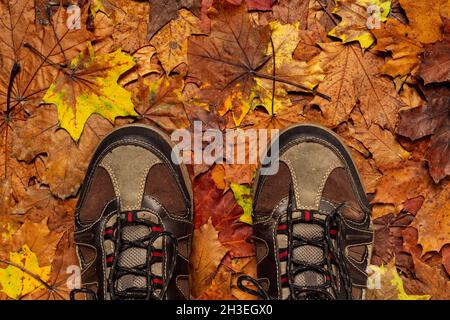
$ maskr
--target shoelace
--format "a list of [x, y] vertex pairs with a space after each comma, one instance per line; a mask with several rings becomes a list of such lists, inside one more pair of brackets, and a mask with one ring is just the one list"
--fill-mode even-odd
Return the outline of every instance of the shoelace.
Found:
[[[293, 213], [297, 211], [293, 209], [294, 204], [293, 200], [294, 196], [292, 185], [289, 192], [289, 199], [286, 218], [288, 240], [287, 269], [288, 281], [290, 292], [288, 299], [307, 299], [311, 300], [352, 299], [351, 280], [340, 250], [336, 248], [330, 236], [331, 231], [339, 226], [341, 220], [340, 209], [346, 204], [343, 203], [330, 213], [324, 221], [319, 219], [314, 219], [306, 221], [301, 218], [293, 218]], [[303, 261], [295, 261], [293, 258], [293, 250], [304, 245], [310, 245], [320, 248], [323, 252], [323, 260], [317, 264], [309, 264]], [[237, 284], [239, 289], [262, 299], [269, 299], [270, 297], [257, 280], [245, 275], [239, 277]], [[296, 223], [312, 223], [317, 224], [325, 230], [322, 239], [310, 239], [294, 234], [293, 228]], [[295, 278], [297, 274], [312, 271], [322, 275], [326, 279], [323, 284], [314, 287], [308, 286], [302, 286], [295, 284]], [[256, 291], [244, 285], [244, 282], [248, 282], [256, 286]], [[337, 278], [333, 274], [333, 264], [337, 269]], [[331, 288], [332, 294], [327, 290]], [[338, 232], [335, 237], [340, 237]]]
[[[160, 225], [154, 223], [143, 219], [123, 219], [119, 212], [115, 228], [115, 245], [113, 255], [110, 257], [112, 261], [109, 277], [107, 281], [110, 295], [112, 300], [123, 299], [160, 300], [164, 298], [166, 292], [174, 271], [176, 263], [176, 258], [178, 254], [178, 244], [177, 239], [172, 233], [162, 230]], [[154, 275], [151, 270], [152, 264], [162, 261], [162, 256], [154, 247], [155, 241], [163, 237], [169, 238], [172, 245], [172, 251], [169, 271], [165, 279]], [[121, 253], [130, 248], [141, 248], [147, 250], [145, 263], [132, 268], [120, 266], [118, 262]], [[118, 280], [125, 275], [132, 275], [146, 278], [146, 287], [133, 287], [118, 291], [116, 285]], [[131, 241], [123, 239], [123, 229], [128, 226], [144, 226], [149, 229], [151, 233], [136, 240]], [[86, 288], [72, 290], [70, 294], [71, 300], [75, 300], [75, 295], [78, 293], [90, 294], [94, 300], [97, 300], [97, 295], [93, 290]], [[160, 289], [159, 295], [154, 293], [156, 289]]]

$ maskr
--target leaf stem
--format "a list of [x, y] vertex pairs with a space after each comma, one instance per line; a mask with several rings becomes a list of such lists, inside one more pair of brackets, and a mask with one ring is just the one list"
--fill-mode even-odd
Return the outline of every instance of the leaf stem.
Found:
[[8, 121], [11, 109], [10, 104], [10, 100], [12, 89], [12, 88], [14, 81], [15, 78], [20, 71], [20, 64], [16, 62], [15, 62], [11, 70], [8, 87], [7, 91], [6, 108], [6, 116]]
[[4, 259], [0, 259], [0, 263], [3, 263], [14, 267], [19, 269], [33, 278], [38, 281], [43, 285], [50, 291], [54, 291], [54, 288], [37, 275], [28, 270], [21, 266], [8, 260]]
[[307, 87], [285, 79], [270, 75], [268, 75], [261, 73], [257, 72], [253, 72], [254, 76], [270, 80], [272, 80], [294, 86], [308, 92], [321, 97], [329, 101], [331, 101], [331, 97], [325, 94], [318, 91], [307, 88]]

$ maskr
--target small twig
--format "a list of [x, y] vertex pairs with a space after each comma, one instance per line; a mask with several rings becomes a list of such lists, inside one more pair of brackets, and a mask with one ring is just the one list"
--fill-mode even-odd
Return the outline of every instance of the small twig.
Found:
[[276, 57], [275, 49], [272, 37], [270, 37], [270, 41], [272, 50], [273, 62], [273, 68], [272, 73], [273, 77], [272, 86], [272, 92], [271, 111], [271, 115], [274, 116], [274, 105], [275, 95], [276, 83], [275, 78], [276, 60], [275, 61]]

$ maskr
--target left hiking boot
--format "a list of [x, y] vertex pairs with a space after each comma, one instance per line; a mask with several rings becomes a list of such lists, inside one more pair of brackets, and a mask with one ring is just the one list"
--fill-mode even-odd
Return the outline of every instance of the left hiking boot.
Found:
[[192, 190], [186, 167], [179, 161], [172, 162], [172, 146], [168, 136], [153, 127], [137, 125], [131, 125], [117, 129], [103, 139], [92, 158], [81, 191], [75, 214], [75, 239], [78, 257], [81, 268], [82, 288], [73, 290], [71, 296], [77, 299], [98, 299], [102, 300], [131, 299], [189, 299], [189, 260], [191, 236], [193, 231]]
[[[253, 237], [257, 259], [257, 281], [245, 276], [239, 279], [239, 287], [243, 290], [265, 299], [363, 299], [367, 280], [366, 268], [370, 257], [372, 240], [371, 221], [371, 210], [358, 173], [349, 153], [343, 144], [333, 132], [315, 125], [299, 125], [283, 131], [279, 138], [279, 170], [273, 175], [259, 175], [256, 182], [253, 206]], [[251, 282], [256, 288], [251, 289], [246, 282]]]

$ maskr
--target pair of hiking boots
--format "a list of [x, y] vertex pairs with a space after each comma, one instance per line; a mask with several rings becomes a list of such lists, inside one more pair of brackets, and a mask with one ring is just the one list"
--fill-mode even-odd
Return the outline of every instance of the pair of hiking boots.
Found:
[[[133, 125], [123, 127], [111, 133], [100, 144], [91, 160], [81, 192], [75, 215], [75, 239], [82, 277], [83, 288], [72, 290], [72, 299], [189, 299], [189, 260], [193, 227], [193, 194], [186, 167], [172, 162], [172, 144], [168, 137], [153, 127]], [[273, 175], [259, 175], [256, 180], [253, 207], [253, 241], [255, 246], [258, 280], [242, 275], [238, 281], [239, 288], [261, 299], [363, 299], [367, 280], [366, 270], [372, 241], [370, 208], [357, 171], [346, 148], [332, 132], [314, 125], [298, 125], [283, 131], [279, 137], [279, 170]]]

